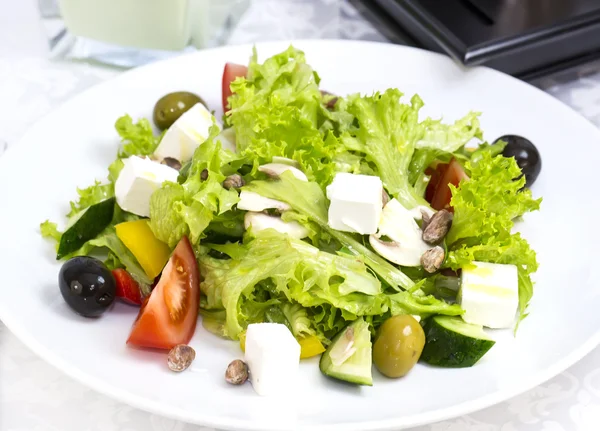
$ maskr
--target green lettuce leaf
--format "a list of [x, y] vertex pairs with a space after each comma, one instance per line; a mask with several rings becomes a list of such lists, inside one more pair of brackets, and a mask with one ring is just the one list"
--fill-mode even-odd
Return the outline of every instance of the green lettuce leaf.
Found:
[[[378, 280], [371, 275], [364, 263], [357, 259], [329, 254], [305, 243], [272, 230], [261, 231], [243, 244], [238, 245], [237, 259], [220, 260], [205, 256], [200, 258], [200, 268], [205, 278], [201, 285], [201, 290], [207, 296], [207, 309], [225, 309], [227, 317], [227, 335], [235, 339], [249, 322], [247, 318], [248, 313], [242, 313], [243, 305], [249, 299], [254, 299], [256, 287], [259, 283], [265, 284], [270, 292], [269, 299], [298, 303], [304, 307], [315, 307], [325, 304], [331, 305], [354, 315], [379, 314], [388, 310], [386, 296], [380, 293], [381, 286]], [[364, 291], [374, 293], [367, 295]]]
[[452, 195], [451, 205], [454, 209], [454, 219], [452, 227], [446, 239], [447, 243], [451, 245], [460, 240], [466, 240], [470, 238], [480, 238], [509, 232], [514, 224], [513, 220], [527, 212], [538, 210], [542, 199], [533, 199], [530, 189], [524, 189], [525, 180], [514, 158], [507, 158], [500, 156], [492, 157], [488, 151], [482, 154], [480, 159], [475, 163], [467, 161], [466, 168], [471, 172], [471, 181], [462, 181], [458, 188], [450, 184]]
[[542, 199], [534, 199], [530, 190], [524, 188], [525, 180], [514, 158], [506, 158], [500, 155], [494, 156], [487, 146], [475, 160], [466, 163], [466, 168], [471, 172], [471, 179], [460, 183], [458, 187], [450, 186], [452, 193], [451, 205], [454, 209], [454, 222], [446, 238], [449, 251], [445, 265], [453, 269], [464, 267], [474, 260], [487, 262], [517, 265], [519, 277], [519, 310], [521, 319], [525, 317], [527, 305], [533, 294], [533, 283], [530, 276], [538, 267], [536, 255], [527, 242], [519, 233], [511, 233], [515, 219], [527, 212], [538, 210]]
[[382, 93], [376, 93], [372, 96], [361, 97], [357, 94], [349, 96], [344, 102], [337, 105], [354, 116], [356, 125], [342, 135], [341, 141], [348, 151], [360, 154], [375, 167], [375, 172], [381, 179], [388, 193], [395, 197], [407, 208], [413, 208], [420, 205], [428, 205], [424, 198], [416, 193], [413, 187], [409, 182], [409, 167], [417, 142], [423, 138], [426, 129], [419, 121], [418, 115], [423, 103], [417, 95], [413, 96], [410, 104], [401, 103], [402, 93], [396, 89], [390, 89]]
[[96, 180], [95, 184], [84, 189], [76, 189], [80, 199], [76, 201], [71, 201], [70, 204], [71, 210], [67, 215], [68, 218], [75, 216], [82, 211], [89, 207], [114, 196], [114, 185], [111, 183], [107, 184], [103, 184]]
[[435, 149], [447, 153], [454, 153], [474, 138], [482, 139], [482, 134], [478, 117], [481, 113], [471, 112], [461, 119], [457, 120], [454, 124], [448, 125], [444, 124], [439, 120], [426, 119], [422, 124], [425, 128], [425, 132], [423, 136], [416, 144], [416, 148], [424, 148]]
[[304, 337], [317, 334], [314, 328], [308, 313], [307, 308], [302, 307], [299, 303], [284, 303], [281, 307], [282, 311], [290, 325], [293, 335], [297, 338]]
[[322, 112], [321, 95], [318, 86], [319, 79], [315, 72], [306, 64], [304, 52], [291, 48], [270, 58], [262, 64], [258, 64], [255, 51], [250, 63], [248, 78], [239, 78], [230, 85], [235, 93], [230, 99], [232, 109], [228, 113], [228, 121], [235, 127], [238, 152], [253, 161], [255, 165], [271, 162], [274, 156], [286, 157], [295, 160], [310, 179], [316, 181], [323, 187], [329, 184], [335, 171], [335, 164], [331, 163], [337, 152], [342, 150], [336, 137], [329, 133], [322, 135], [319, 129], [319, 113]]
[[273, 306], [277, 306], [282, 312], [294, 335], [315, 333], [325, 342], [350, 320], [354, 320], [359, 316], [375, 316], [408, 313], [426, 316], [433, 314], [459, 315], [462, 311], [459, 306], [448, 304], [431, 296], [417, 295], [408, 292], [385, 294], [379, 280], [371, 272], [362, 259], [347, 255], [337, 255], [325, 252], [302, 241], [296, 240], [272, 230], [264, 230], [254, 236], [247, 235], [244, 244], [209, 245], [214, 249], [229, 255], [232, 259], [216, 259], [205, 253], [199, 257], [201, 271], [205, 278], [200, 287], [206, 298], [203, 308], [207, 310], [225, 310], [225, 321], [220, 333], [235, 339], [248, 324], [267, 320], [274, 321]]
[[364, 245], [352, 235], [329, 228], [327, 214], [328, 202], [321, 188], [315, 183], [298, 180], [291, 173], [285, 172], [279, 181], [253, 181], [244, 188], [264, 196], [286, 202], [298, 213], [319, 226], [323, 232], [334, 238], [352, 254], [361, 257], [370, 268], [392, 287], [397, 289], [399, 287], [406, 289], [411, 288], [415, 283], [401, 271]]
[[57, 229], [57, 224], [46, 220], [45, 222], [41, 223], [40, 227], [40, 231], [43, 238], [51, 239], [55, 241], [56, 249], [57, 251], [62, 235], [62, 233]]
[[150, 122], [144, 118], [139, 119], [135, 124], [129, 115], [124, 115], [117, 120], [115, 124], [115, 128], [120, 137], [122, 142], [118, 157], [121, 158], [126, 158], [133, 155], [144, 156], [151, 155], [157, 147], [160, 141], [160, 137], [155, 136]]
[[122, 159], [117, 158], [109, 167], [108, 170], [109, 171], [108, 178], [109, 182], [113, 184], [116, 182], [120, 174], [120, 173], [124, 166], [124, 163]]
[[[183, 184], [167, 182], [152, 195], [150, 205], [150, 227], [157, 238], [173, 248], [183, 236], [188, 236], [193, 245], [198, 243], [201, 238], [205, 237], [205, 231], [216, 216], [225, 214], [232, 209], [239, 199], [238, 193], [234, 190], [227, 190], [221, 186], [226, 177], [225, 173], [231, 171], [229, 164], [237, 160], [231, 153], [222, 149], [220, 141], [216, 140], [219, 130], [214, 124], [211, 129], [209, 138], [196, 149], [188, 174]], [[208, 173], [207, 179], [202, 179], [204, 170]]]

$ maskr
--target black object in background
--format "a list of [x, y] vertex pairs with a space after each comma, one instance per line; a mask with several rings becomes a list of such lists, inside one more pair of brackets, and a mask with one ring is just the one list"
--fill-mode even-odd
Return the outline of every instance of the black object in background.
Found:
[[362, 3], [359, 9], [380, 28], [384, 27], [383, 33], [397, 34], [402, 41], [406, 40], [409, 44], [448, 54], [467, 66], [483, 64], [526, 80], [532, 80], [600, 58], [600, 0], [370, 0], [359, 2], [353, 0], [352, 4]]

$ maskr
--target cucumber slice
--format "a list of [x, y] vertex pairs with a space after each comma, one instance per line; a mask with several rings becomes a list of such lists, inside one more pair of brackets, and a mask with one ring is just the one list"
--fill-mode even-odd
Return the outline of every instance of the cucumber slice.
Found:
[[62, 235], [57, 254], [57, 261], [71, 253], [76, 251], [88, 241], [99, 235], [110, 223], [113, 217], [115, 205], [115, 198], [110, 198], [89, 207], [85, 211]]
[[323, 374], [336, 379], [355, 384], [372, 386], [372, 351], [371, 336], [368, 325], [361, 317], [351, 323], [336, 335], [331, 344], [321, 357], [320, 364], [320, 369]]
[[466, 323], [460, 317], [436, 316], [424, 323], [426, 342], [420, 359], [429, 364], [443, 367], [454, 368], [470, 367], [479, 361], [495, 343], [483, 330], [482, 326]]

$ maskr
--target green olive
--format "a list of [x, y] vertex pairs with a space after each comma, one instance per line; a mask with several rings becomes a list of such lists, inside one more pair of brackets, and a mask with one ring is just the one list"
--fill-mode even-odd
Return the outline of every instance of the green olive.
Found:
[[159, 129], [163, 130], [167, 129], [184, 113], [197, 103], [201, 103], [206, 107], [206, 103], [198, 95], [188, 92], [174, 92], [166, 95], [157, 101], [154, 107], [153, 116], [154, 122]]
[[391, 378], [396, 378], [404, 376], [412, 369], [419, 359], [425, 344], [425, 334], [420, 324], [411, 315], [397, 315], [386, 320], [380, 328], [379, 333], [373, 347], [373, 361], [378, 370], [384, 375]]

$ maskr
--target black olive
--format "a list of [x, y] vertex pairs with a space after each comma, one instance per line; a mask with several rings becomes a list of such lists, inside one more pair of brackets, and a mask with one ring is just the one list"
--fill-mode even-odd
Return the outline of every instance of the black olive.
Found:
[[540, 154], [538, 150], [532, 142], [525, 138], [517, 135], [506, 135], [497, 139], [496, 142], [501, 140], [506, 142], [507, 144], [502, 153], [503, 156], [508, 157], [514, 157], [518, 165], [521, 169], [525, 177], [527, 187], [531, 187], [536, 180], [542, 168], [542, 163]]
[[114, 300], [116, 295], [116, 282], [110, 270], [100, 261], [94, 258], [81, 256], [73, 258], [63, 264], [59, 274], [59, 287], [62, 295], [67, 304], [77, 313], [85, 317], [95, 317], [100, 315], [110, 307]]

